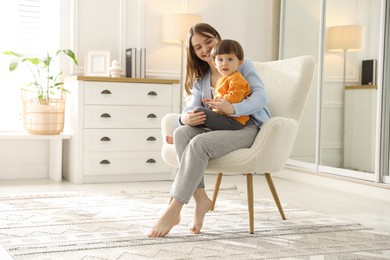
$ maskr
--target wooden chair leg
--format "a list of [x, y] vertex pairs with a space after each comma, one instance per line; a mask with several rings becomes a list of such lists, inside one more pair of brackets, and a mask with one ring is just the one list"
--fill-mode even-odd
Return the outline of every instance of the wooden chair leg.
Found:
[[254, 203], [253, 184], [253, 174], [246, 174], [247, 180], [247, 196], [248, 202], [249, 220], [250, 234], [254, 234]]
[[278, 208], [280, 214], [283, 220], [286, 220], [286, 218], [282, 207], [278, 196], [274, 185], [271, 177], [270, 173], [265, 173], [265, 177], [267, 181], [268, 185], [273, 197], [276, 204]]
[[213, 195], [212, 204], [210, 211], [213, 211], [214, 209], [218, 194], [222, 178], [223, 174], [222, 173], [218, 173], [216, 179], [216, 181]]

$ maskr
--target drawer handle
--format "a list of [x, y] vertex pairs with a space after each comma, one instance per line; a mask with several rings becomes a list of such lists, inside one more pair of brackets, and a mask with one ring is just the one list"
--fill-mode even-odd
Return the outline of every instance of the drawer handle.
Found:
[[149, 118], [157, 118], [157, 116], [156, 115], [152, 113], [153, 114], [150, 114], [146, 117]]
[[111, 139], [110, 138], [105, 136], [106, 137], [103, 137], [99, 140], [102, 141], [111, 141]]
[[155, 91], [151, 91], [146, 95], [151, 96], [157, 96], [157, 93]]
[[100, 163], [100, 164], [105, 165], [111, 164], [110, 163], [110, 161], [108, 160], [102, 160]]
[[156, 138], [153, 136], [151, 136], [147, 138], [147, 141], [156, 141]]
[[153, 159], [149, 159], [145, 162], [150, 163], [155, 163], [157, 162]]
[[111, 118], [111, 115], [107, 113], [105, 113], [101, 115], [101, 118]]
[[112, 94], [111, 91], [107, 90], [104, 90], [100, 93], [103, 94]]

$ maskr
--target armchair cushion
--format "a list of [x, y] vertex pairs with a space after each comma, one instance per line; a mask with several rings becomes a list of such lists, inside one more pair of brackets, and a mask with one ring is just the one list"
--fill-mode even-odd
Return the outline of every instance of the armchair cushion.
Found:
[[177, 161], [175, 147], [173, 144], [169, 144], [167, 143], [165, 138], [167, 135], [172, 136], [174, 131], [178, 126], [179, 128], [179, 122], [180, 114], [171, 113], [166, 115], [162, 118], [161, 124], [162, 130], [163, 147], [161, 151], [161, 154], [164, 161], [170, 166], [176, 168], [178, 167], [178, 163]]

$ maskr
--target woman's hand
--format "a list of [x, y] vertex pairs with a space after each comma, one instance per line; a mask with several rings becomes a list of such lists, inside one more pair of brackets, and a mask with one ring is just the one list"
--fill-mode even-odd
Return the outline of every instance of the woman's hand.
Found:
[[181, 122], [186, 125], [192, 126], [196, 126], [204, 123], [206, 119], [206, 115], [204, 112], [200, 112], [190, 111], [181, 116]]
[[226, 115], [234, 115], [235, 113], [235, 111], [233, 105], [225, 99], [223, 98], [217, 98], [213, 99], [204, 99], [204, 101], [211, 109], [216, 110]]

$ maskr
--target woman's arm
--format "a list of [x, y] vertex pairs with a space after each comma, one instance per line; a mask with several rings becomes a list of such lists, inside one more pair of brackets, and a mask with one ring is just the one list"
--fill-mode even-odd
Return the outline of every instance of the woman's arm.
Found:
[[199, 82], [195, 82], [191, 91], [191, 96], [189, 96], [189, 100], [186, 102], [186, 106], [184, 108], [182, 112], [182, 114], [185, 114], [187, 112], [192, 111], [198, 106], [203, 106], [202, 101], [202, 93]]
[[203, 106], [202, 99], [202, 93], [199, 82], [195, 82], [191, 92], [192, 93], [189, 100], [186, 104], [186, 107], [184, 108], [179, 120], [181, 124], [189, 125], [194, 126], [204, 123], [206, 119], [206, 115], [202, 112], [195, 112], [194, 109], [198, 106]]
[[251, 115], [266, 107], [268, 103], [268, 96], [265, 89], [263, 82], [258, 74], [257, 70], [253, 64], [250, 60], [245, 58], [243, 65], [238, 69], [241, 73], [249, 83], [251, 90], [251, 94], [245, 99], [239, 103], [232, 104], [234, 108], [235, 113], [233, 116]]

